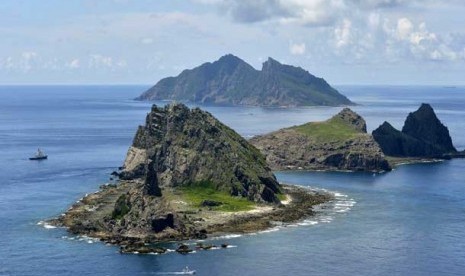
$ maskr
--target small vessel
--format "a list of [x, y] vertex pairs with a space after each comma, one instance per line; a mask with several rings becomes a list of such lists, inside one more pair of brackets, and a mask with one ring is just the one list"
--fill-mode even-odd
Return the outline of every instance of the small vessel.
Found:
[[48, 158], [48, 156], [38, 148], [38, 149], [35, 155], [34, 156], [29, 158], [29, 160], [43, 160]]
[[187, 266], [182, 270], [182, 274], [189, 275], [193, 275], [197, 272], [194, 270], [190, 270], [188, 266]]

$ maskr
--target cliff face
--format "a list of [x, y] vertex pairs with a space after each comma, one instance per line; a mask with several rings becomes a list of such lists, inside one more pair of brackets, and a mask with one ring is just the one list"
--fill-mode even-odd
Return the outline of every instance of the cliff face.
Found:
[[[257, 202], [278, 202], [275, 194], [280, 191], [279, 185], [260, 152], [234, 131], [218, 121], [210, 114], [197, 108], [191, 110], [181, 103], [161, 108], [153, 106], [152, 110], [147, 116], [145, 126], [139, 127], [125, 162], [126, 168], [121, 178], [132, 179], [145, 176], [146, 190], [150, 195], [161, 195], [161, 189], [172, 188], [204, 182], [211, 182], [216, 189]], [[146, 158], [134, 158], [135, 153], [145, 152]]]
[[209, 104], [271, 106], [329, 105], [327, 106], [348, 105], [353, 103], [328, 84], [324, 79], [315, 77], [301, 68], [282, 64], [270, 58], [263, 65], [262, 71], [258, 71], [242, 60], [232, 55], [227, 55], [212, 63], [206, 63], [191, 70], [184, 70], [179, 76], [162, 79], [154, 86], [137, 98], [139, 100], [175, 100]]
[[389, 171], [391, 168], [378, 145], [371, 136], [366, 133], [366, 124], [364, 119], [350, 109], [344, 108], [341, 112], [325, 122], [315, 122], [280, 130], [269, 134], [252, 138], [250, 142], [262, 151], [271, 167], [277, 170], [294, 169], [317, 170], [339, 170], [362, 171]]
[[409, 114], [401, 131], [394, 128], [389, 123], [385, 122], [377, 129], [373, 131], [373, 136], [378, 143], [385, 154], [390, 156], [403, 157], [440, 157], [446, 154], [457, 152], [453, 145], [448, 129], [440, 122], [431, 106], [427, 104], [422, 104], [418, 110]]

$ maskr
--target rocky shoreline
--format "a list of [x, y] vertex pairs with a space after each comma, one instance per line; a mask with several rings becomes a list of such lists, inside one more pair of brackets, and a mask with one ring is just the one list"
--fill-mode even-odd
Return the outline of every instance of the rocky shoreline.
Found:
[[[255, 208], [249, 211], [233, 212], [224, 212], [209, 210], [199, 210], [195, 212], [184, 212], [183, 217], [183, 223], [188, 224], [194, 220], [195, 231], [179, 232], [167, 228], [161, 233], [142, 233], [136, 234], [120, 233], [98, 229], [98, 225], [92, 225], [104, 213], [108, 211], [106, 206], [116, 200], [113, 196], [133, 185], [133, 181], [120, 181], [119, 185], [104, 185], [100, 191], [86, 196], [76, 202], [64, 215], [46, 222], [54, 226], [67, 228], [71, 233], [96, 238], [105, 243], [120, 246], [120, 253], [154, 253], [159, 254], [167, 252], [166, 248], [157, 245], [166, 242], [178, 242], [195, 239], [202, 239], [229, 234], [241, 234], [258, 232], [269, 229], [279, 224], [284, 224], [296, 222], [314, 215], [313, 206], [328, 202], [334, 199], [332, 194], [290, 185], [282, 185], [286, 199], [280, 204], [273, 206], [257, 204]], [[210, 244], [198, 244], [196, 248], [206, 250], [216, 247], [227, 247], [227, 243], [219, 246]], [[180, 253], [187, 253], [194, 250], [181, 243], [176, 251]]]

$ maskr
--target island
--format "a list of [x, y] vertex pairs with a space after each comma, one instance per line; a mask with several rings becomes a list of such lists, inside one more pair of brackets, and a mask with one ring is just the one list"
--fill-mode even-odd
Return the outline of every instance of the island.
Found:
[[391, 167], [377, 143], [371, 135], [367, 133], [365, 120], [359, 115], [348, 108], [344, 108], [341, 112], [326, 121], [320, 122], [310, 122], [302, 125], [286, 128], [267, 134], [254, 137], [250, 140], [265, 156], [268, 163], [273, 170], [309, 170], [344, 171], [360, 171], [381, 172], [390, 171]]
[[302, 68], [282, 64], [271, 58], [264, 62], [261, 71], [257, 70], [238, 57], [229, 54], [212, 63], [208, 62], [189, 70], [185, 70], [177, 76], [164, 78], [142, 94], [135, 100], [167, 100], [203, 104], [256, 106], [273, 107], [314, 106], [340, 106], [355, 105], [351, 101], [328, 84], [324, 79], [316, 77]]
[[401, 131], [397, 130], [389, 123], [385, 122], [372, 132], [374, 138], [380, 146], [385, 155], [387, 155], [392, 164], [400, 163], [421, 161], [423, 160], [448, 159], [456, 157], [463, 157], [463, 152], [458, 152], [454, 146], [447, 127], [438, 119], [431, 105], [424, 103], [416, 111], [409, 114], [406, 119], [403, 127]]
[[[172, 104], [163, 107], [153, 106], [146, 118], [145, 125], [139, 127], [129, 150], [122, 170], [117, 174], [120, 179], [116, 184], [102, 185], [99, 191], [85, 196], [59, 217], [50, 221], [53, 225], [67, 227], [71, 233], [93, 237], [108, 243], [121, 245], [121, 252], [160, 253], [166, 250], [155, 245], [160, 242], [179, 241], [190, 239], [204, 239], [208, 236], [224, 233], [248, 233], [270, 228], [277, 222], [293, 222], [314, 214], [311, 207], [333, 199], [330, 194], [294, 186], [283, 185], [278, 182], [260, 151], [230, 128], [223, 124], [210, 114], [198, 108], [190, 109], [182, 104]], [[177, 249], [183, 253], [191, 250], [187, 245], [182, 245]]]

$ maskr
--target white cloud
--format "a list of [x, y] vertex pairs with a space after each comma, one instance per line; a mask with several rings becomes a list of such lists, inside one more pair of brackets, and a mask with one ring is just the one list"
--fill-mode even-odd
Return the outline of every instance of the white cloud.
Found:
[[80, 60], [76, 58], [76, 59], [71, 60], [68, 65], [69, 68], [76, 69], [80, 67]]
[[91, 68], [111, 68], [113, 65], [113, 58], [108, 56], [104, 56], [99, 54], [93, 54], [92, 56], [91, 54], [88, 60], [88, 67]]
[[412, 32], [414, 27], [412, 22], [407, 18], [400, 18], [397, 22], [397, 34], [398, 38], [402, 40], [405, 39], [409, 38], [409, 37]]
[[306, 48], [306, 44], [304, 43], [294, 43], [291, 41], [289, 46], [289, 50], [292, 55], [301, 55], [305, 54]]
[[341, 26], [337, 27], [334, 29], [334, 33], [336, 41], [336, 47], [339, 48], [346, 46], [351, 43], [351, 33], [352, 23], [349, 19], [344, 19]]

